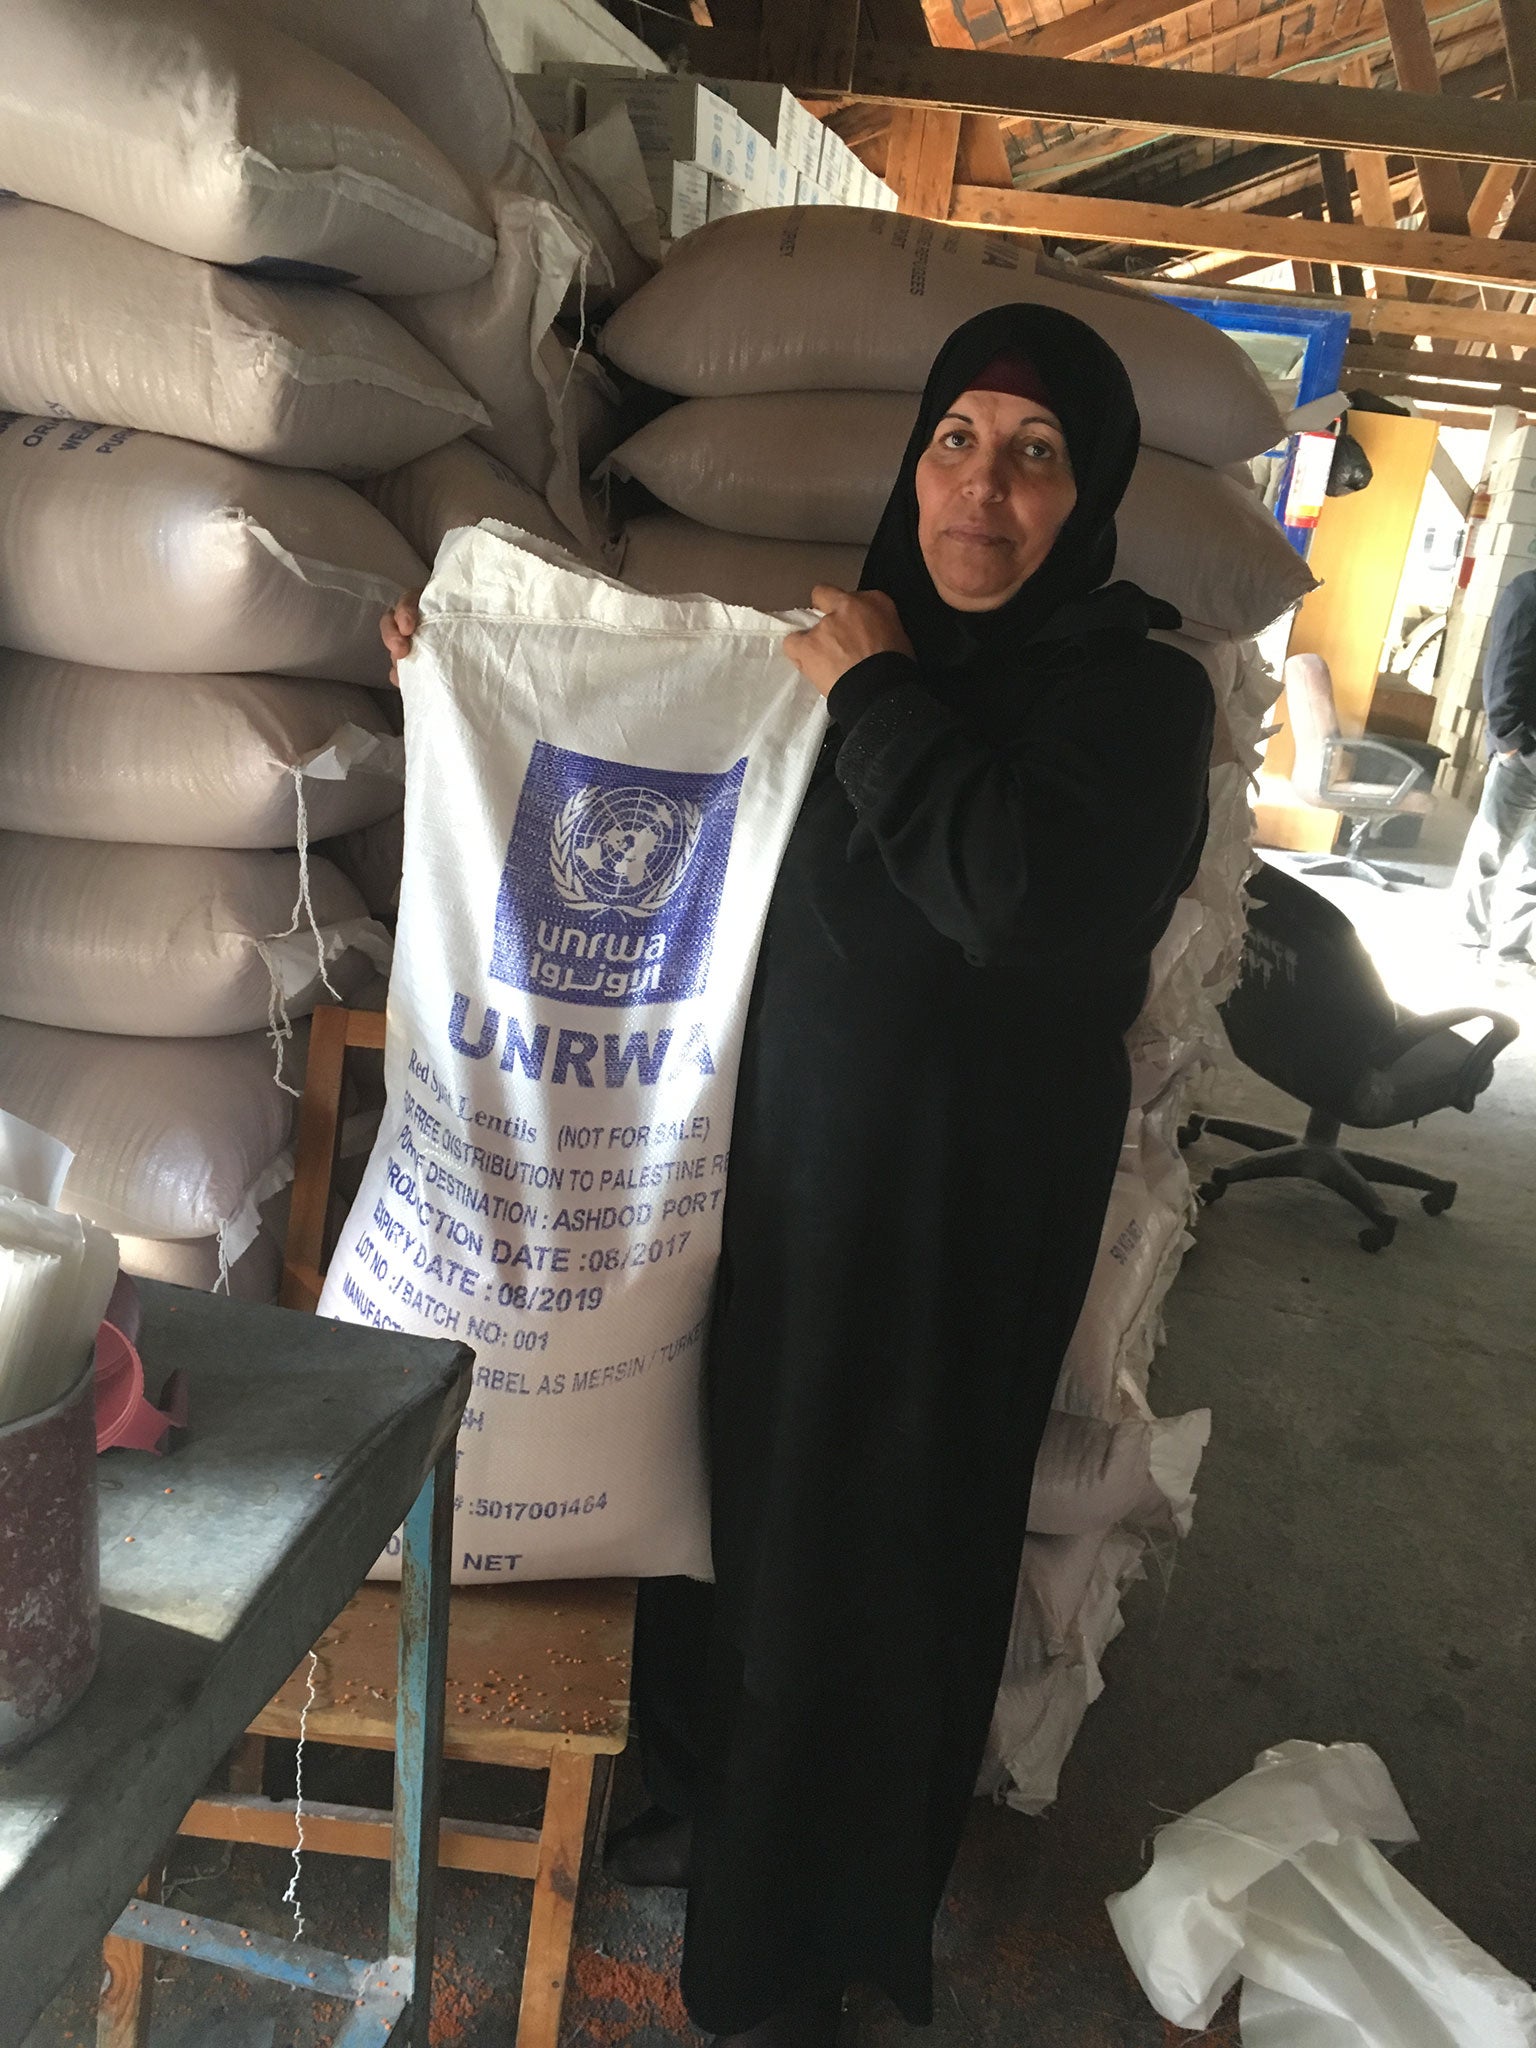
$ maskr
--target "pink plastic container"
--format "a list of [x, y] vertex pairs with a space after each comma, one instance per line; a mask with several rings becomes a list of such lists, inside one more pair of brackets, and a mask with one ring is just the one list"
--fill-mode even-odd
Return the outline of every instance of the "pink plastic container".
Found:
[[90, 1364], [66, 1396], [49, 1409], [0, 1428], [0, 1759], [14, 1754], [61, 1719], [87, 1687], [95, 1671], [99, 1647], [99, 1561], [96, 1468], [95, 1363]]

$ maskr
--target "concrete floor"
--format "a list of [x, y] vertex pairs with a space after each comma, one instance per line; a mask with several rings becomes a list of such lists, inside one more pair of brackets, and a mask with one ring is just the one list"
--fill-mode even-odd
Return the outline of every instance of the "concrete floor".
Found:
[[[1521, 1976], [1536, 1979], [1536, 1747], [1529, 1734], [1536, 1640], [1536, 1420], [1530, 1270], [1536, 1221], [1536, 987], [1493, 993], [1443, 940], [1444, 890], [1464, 816], [1448, 806], [1423, 848], [1432, 888], [1381, 895], [1353, 882], [1328, 887], [1363, 929], [1396, 996], [1422, 1010], [1480, 995], [1527, 1024], [1472, 1118], [1451, 1112], [1381, 1139], [1381, 1148], [1463, 1182], [1455, 1208], [1431, 1220], [1400, 1190], [1387, 1197], [1403, 1220], [1394, 1246], [1374, 1258], [1358, 1249], [1351, 1214], [1331, 1194], [1296, 1183], [1238, 1187], [1209, 1211], [1167, 1308], [1168, 1342], [1154, 1369], [1153, 1401], [1164, 1414], [1204, 1405], [1215, 1411], [1194, 1529], [1168, 1580], [1137, 1586], [1052, 1812], [1037, 1822], [979, 1804], [938, 1929], [939, 2013], [931, 2034], [912, 2034], [875, 2000], [859, 2002], [861, 2048], [925, 2040], [938, 2048], [1154, 2048], [1193, 2039], [1153, 2015], [1120, 1957], [1101, 1903], [1142, 1871], [1152, 1830], [1246, 1771], [1261, 1748], [1288, 1737], [1366, 1740], [1384, 1756], [1422, 1837], [1399, 1866], [1463, 1930]], [[598, 1879], [584, 1895], [566, 2043], [643, 2048], [693, 2041], [674, 1991], [682, 1918], [674, 1894], [624, 1894]], [[512, 2048], [527, 1887], [493, 1880], [447, 1879], [434, 2042], [449, 2048]], [[152, 2048], [317, 2048], [331, 2039], [337, 2012], [164, 1961]], [[287, 1858], [189, 1843], [177, 1850], [172, 1898], [248, 1926], [283, 1929]], [[315, 1857], [302, 1879], [311, 1937], [367, 1953], [383, 1924], [383, 1869]], [[93, 1969], [83, 1968], [26, 2048], [82, 2048], [92, 2037]], [[522, 1818], [537, 1794], [524, 1779], [459, 1770], [451, 1804], [501, 1818]], [[1295, 1128], [1296, 1106], [1237, 1069], [1216, 1076], [1204, 1105]], [[306, 1773], [315, 1797], [366, 1798], [377, 1790], [378, 1759], [314, 1751]], [[1238, 2039], [1229, 2009], [1201, 2039], [1228, 2048]], [[626, 1772], [615, 1808], [622, 1816], [639, 1796]], [[1231, 1156], [1212, 1138], [1191, 1163]]]

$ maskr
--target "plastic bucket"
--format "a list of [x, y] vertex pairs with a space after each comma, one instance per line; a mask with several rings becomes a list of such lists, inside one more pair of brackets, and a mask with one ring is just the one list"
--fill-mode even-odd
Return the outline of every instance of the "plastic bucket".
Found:
[[0, 1428], [0, 1759], [14, 1754], [60, 1720], [87, 1687], [95, 1671], [99, 1647], [99, 1552], [96, 1480], [95, 1362], [87, 1367], [68, 1394], [50, 1408]]

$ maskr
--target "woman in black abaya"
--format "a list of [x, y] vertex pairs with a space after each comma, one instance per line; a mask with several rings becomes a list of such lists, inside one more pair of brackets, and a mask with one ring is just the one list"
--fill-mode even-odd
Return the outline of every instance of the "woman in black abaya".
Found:
[[770, 908], [746, 1031], [708, 1376], [716, 1586], [661, 1580], [643, 1585], [635, 1696], [651, 1812], [613, 1841], [610, 1866], [633, 1881], [690, 1881], [683, 1992], [695, 2022], [741, 2048], [821, 2048], [835, 2040], [844, 1988], [879, 1985], [914, 2024], [931, 2018], [931, 1932], [977, 1776], [1010, 1628], [1034, 1459], [1098, 1244], [1130, 1101], [1123, 1035], [1144, 1000], [1149, 958], [1202, 849], [1212, 705], [1203, 669], [1147, 632], [1177, 615], [1111, 573], [1115, 514], [1137, 454], [1139, 421], [1123, 366], [1089, 328], [1053, 310], [1014, 305], [967, 322], [941, 350], [857, 593], [817, 590], [821, 621], [785, 647], [826, 699], [834, 726], [788, 846]]

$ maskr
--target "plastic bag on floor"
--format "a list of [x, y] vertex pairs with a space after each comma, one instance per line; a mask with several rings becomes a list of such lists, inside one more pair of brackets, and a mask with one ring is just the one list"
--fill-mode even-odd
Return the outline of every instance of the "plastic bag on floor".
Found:
[[1405, 1844], [1418, 1839], [1383, 1763], [1366, 1744], [1290, 1741], [1261, 1754], [1252, 1772], [1159, 1833], [1151, 1869], [1134, 1888], [1107, 1901], [1111, 1921], [1142, 1986], [1160, 2016], [1184, 2027], [1204, 2028], [1239, 1977], [1244, 1980], [1240, 2019], [1244, 2048], [1531, 2048], [1536, 2041], [1536, 1995], [1453, 1926], [1386, 1861], [1374, 1843]]

